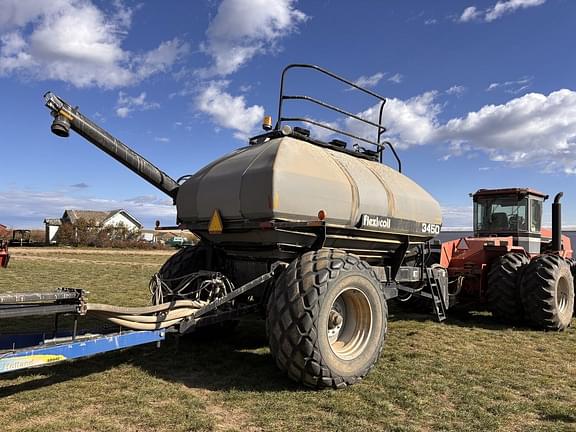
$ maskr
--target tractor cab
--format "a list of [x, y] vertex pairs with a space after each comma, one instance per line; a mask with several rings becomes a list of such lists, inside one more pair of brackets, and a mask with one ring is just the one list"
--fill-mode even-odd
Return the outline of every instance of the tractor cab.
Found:
[[521, 246], [530, 254], [538, 254], [541, 250], [541, 228], [543, 203], [549, 196], [535, 190], [523, 188], [509, 188], [505, 189], [481, 189], [472, 195], [474, 204], [474, 237], [513, 237], [514, 246]]

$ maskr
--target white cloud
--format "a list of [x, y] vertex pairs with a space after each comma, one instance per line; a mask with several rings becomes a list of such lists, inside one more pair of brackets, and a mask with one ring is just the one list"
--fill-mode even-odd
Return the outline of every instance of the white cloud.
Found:
[[64, 0], [44, 1], [40, 2], [29, 0], [0, 0], [0, 10], [2, 10], [2, 14], [0, 14], [0, 31], [8, 30], [24, 26], [44, 15], [52, 14], [62, 9], [70, 4], [69, 0]]
[[0, 219], [20, 226], [25, 223], [32, 227], [41, 227], [45, 217], [60, 217], [65, 209], [108, 210], [123, 208], [148, 225], [152, 225], [155, 219], [159, 218], [171, 221], [176, 217], [176, 210], [169, 198], [163, 196], [149, 195], [123, 199], [109, 199], [69, 192], [63, 191], [39, 191], [23, 189], [14, 189], [0, 192]]
[[500, 105], [487, 105], [475, 112], [468, 113], [465, 117], [451, 119], [434, 133], [435, 140], [450, 142], [456, 152], [469, 149], [479, 149], [487, 153], [493, 161], [503, 162], [514, 165], [536, 165], [546, 170], [576, 175], [576, 91], [562, 89], [546, 95], [535, 93], [528, 94]]
[[168, 71], [174, 63], [175, 63], [187, 53], [189, 48], [186, 43], [182, 43], [179, 39], [176, 38], [172, 40], [163, 42], [155, 49], [141, 55], [135, 56], [133, 62], [135, 75], [140, 79], [143, 79], [154, 74]]
[[481, 15], [481, 11], [480, 13], [475, 6], [470, 6], [465, 9], [459, 18], [458, 21], [463, 22], [469, 22], [477, 19]]
[[245, 139], [249, 134], [263, 118], [264, 114], [264, 107], [257, 105], [247, 106], [246, 101], [244, 96], [233, 96], [225, 91], [230, 81], [211, 81], [206, 84], [196, 97], [195, 102], [198, 110], [209, 115], [211, 119], [216, 125], [235, 130], [235, 136], [240, 139]]
[[517, 94], [527, 89], [532, 85], [533, 77], [524, 77], [517, 80], [508, 81], [502, 82], [495, 82], [490, 84], [486, 89], [486, 91], [492, 91], [498, 89], [503, 89], [507, 93], [513, 94]]
[[433, 25], [438, 23], [438, 20], [434, 18], [429, 18], [431, 19], [426, 19], [424, 22], [425, 25]]
[[[441, 107], [435, 100], [437, 92], [431, 91], [404, 101], [396, 98], [388, 99], [385, 106], [383, 118], [383, 124], [387, 129], [385, 137], [390, 140], [398, 147], [406, 147], [417, 145], [428, 144], [438, 126], [437, 117], [441, 111]], [[350, 130], [359, 135], [376, 139], [376, 129], [361, 123], [353, 119], [346, 119], [346, 129]], [[380, 105], [376, 105], [358, 114], [361, 117], [377, 123]]]
[[[369, 76], [361, 76], [354, 81], [355, 84], [365, 88], [369, 88], [374, 87], [386, 76], [386, 73], [379, 72]], [[401, 83], [403, 79], [403, 75], [399, 73], [395, 73], [395, 74], [387, 78], [387, 81], [397, 84]], [[351, 87], [346, 90], [355, 90]]]
[[506, 14], [511, 13], [517, 10], [532, 7], [539, 6], [545, 3], [546, 0], [502, 0], [504, 1], [499, 1], [491, 8], [486, 11], [485, 20], [488, 22], [493, 21], [501, 17]]
[[167, 137], [156, 137], [153, 139], [157, 142], [166, 143], [170, 142], [170, 139]]
[[384, 73], [380, 72], [379, 72], [369, 76], [361, 76], [355, 81], [354, 82], [355, 84], [361, 87], [367, 87], [365, 88], [375, 87], [382, 79], [385, 75]]
[[466, 87], [465, 87], [461, 85], [453, 85], [455, 86], [451, 86], [447, 91], [446, 89], [446, 94], [451, 95], [460, 96], [464, 93], [466, 92]]
[[110, 88], [134, 84], [153, 74], [166, 71], [186, 50], [187, 46], [176, 39], [163, 43], [157, 48], [147, 53], [138, 54], [122, 49], [122, 43], [131, 23], [131, 10], [125, 7], [119, 1], [113, 2], [114, 13], [106, 14], [89, 0], [58, 0], [47, 2], [34, 2], [27, 0], [0, 0], [1, 15], [0, 20], [0, 76], [12, 74], [37, 80], [51, 79], [64, 81], [78, 87], [96, 86]]
[[151, 102], [146, 99], [147, 95], [146, 92], [142, 92], [137, 96], [129, 96], [122, 91], [119, 92], [116, 109], [116, 115], [119, 117], [124, 118], [128, 116], [131, 112], [136, 111], [143, 111], [160, 108], [160, 105], [155, 102]]
[[[385, 105], [383, 124], [388, 129], [384, 137], [400, 148], [428, 144], [438, 144], [446, 146], [448, 153], [441, 159], [446, 160], [454, 156], [473, 156], [483, 151], [493, 161], [515, 166], [534, 166], [546, 172], [555, 172], [576, 175], [576, 91], [561, 89], [548, 95], [533, 93], [512, 99], [506, 103], [498, 105], [487, 105], [474, 112], [470, 112], [464, 117], [451, 119], [444, 123], [439, 120], [443, 107], [437, 100], [439, 93], [434, 91], [427, 92], [407, 100], [389, 99]], [[348, 118], [344, 128], [361, 136], [374, 139], [376, 135], [375, 129]], [[361, 117], [377, 122], [379, 105], [376, 105], [360, 113]]]
[[544, 4], [547, 0], [500, 0], [493, 6], [484, 10], [480, 10], [474, 6], [470, 6], [465, 9], [457, 20], [460, 22], [468, 22], [476, 20], [481, 20], [487, 22], [491, 22], [502, 17], [502, 16], [516, 11], [522, 9], [539, 6]]
[[206, 33], [207, 39], [201, 48], [213, 59], [213, 67], [202, 71], [205, 76], [216, 75], [224, 76], [233, 73], [258, 53], [264, 53], [275, 49], [278, 40], [295, 31], [300, 23], [306, 21], [308, 17], [302, 12], [294, 8], [295, 0], [277, 0], [273, 1], [261, 0], [223, 0], [219, 6], [217, 14], [210, 24]]

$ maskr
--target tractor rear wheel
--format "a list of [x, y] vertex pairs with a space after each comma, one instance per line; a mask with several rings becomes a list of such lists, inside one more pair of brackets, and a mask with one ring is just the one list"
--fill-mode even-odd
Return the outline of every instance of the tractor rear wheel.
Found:
[[526, 268], [522, 279], [521, 290], [521, 296], [527, 318], [535, 326], [548, 330], [560, 331], [566, 329], [571, 323], [574, 305], [574, 282], [569, 263], [562, 257], [555, 255], [542, 255], [532, 260]]
[[387, 328], [387, 305], [377, 277], [369, 265], [355, 256], [339, 250], [322, 249], [306, 253], [291, 263], [279, 278], [273, 289], [267, 305], [267, 329], [271, 352], [279, 368], [287, 373], [290, 378], [312, 388], [341, 388], [361, 380], [375, 364], [383, 347]]
[[516, 324], [523, 321], [524, 315], [522, 304], [519, 291], [520, 271], [529, 263], [529, 258], [521, 253], [509, 253], [499, 257], [492, 263], [488, 274], [486, 295], [489, 309], [495, 318], [501, 321]]
[[[576, 291], [576, 258], [569, 258], [568, 261], [570, 265], [571, 271], [571, 273], [573, 277], [575, 288]], [[573, 316], [576, 317], [576, 297], [575, 295], [574, 307]]]

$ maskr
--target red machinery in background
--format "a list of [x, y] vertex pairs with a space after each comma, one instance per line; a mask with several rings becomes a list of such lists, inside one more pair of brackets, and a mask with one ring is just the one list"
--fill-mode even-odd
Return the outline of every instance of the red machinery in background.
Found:
[[474, 206], [474, 236], [442, 243], [440, 265], [448, 269], [450, 292], [450, 305], [474, 306], [483, 305], [501, 320], [512, 323], [528, 322], [538, 327], [553, 330], [561, 330], [570, 325], [574, 306], [574, 276], [575, 264], [572, 258], [573, 251], [569, 237], [562, 235], [560, 193], [556, 195], [552, 208], [552, 229], [541, 229], [543, 203], [549, 196], [532, 189], [523, 188], [481, 189], [472, 195]]
[[0, 239], [0, 268], [6, 268], [8, 264], [10, 258], [10, 254], [8, 252], [8, 245], [6, 241]]

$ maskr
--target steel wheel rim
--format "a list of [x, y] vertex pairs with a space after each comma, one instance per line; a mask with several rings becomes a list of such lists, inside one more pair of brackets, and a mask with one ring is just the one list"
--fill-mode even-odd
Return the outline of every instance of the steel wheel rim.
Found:
[[559, 311], [562, 312], [567, 308], [569, 299], [569, 283], [567, 279], [563, 277], [561, 277], [558, 282], [557, 291], [557, 306]]
[[351, 360], [356, 358], [363, 353], [371, 337], [373, 325], [373, 311], [367, 296], [357, 288], [351, 287], [342, 291], [333, 301], [329, 314], [327, 326], [327, 335], [330, 346], [334, 354], [342, 360]]

